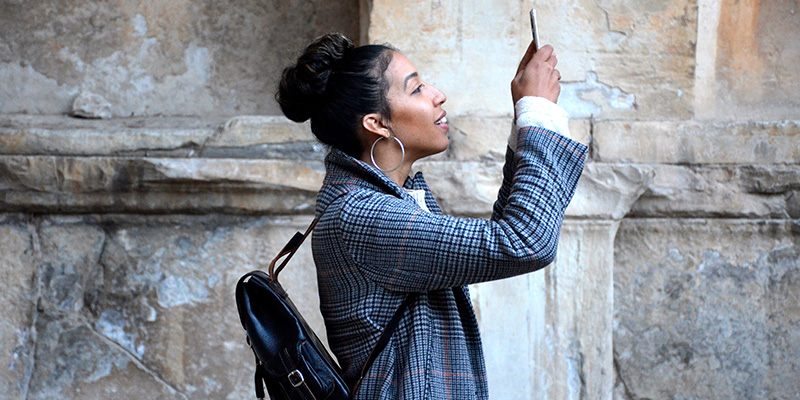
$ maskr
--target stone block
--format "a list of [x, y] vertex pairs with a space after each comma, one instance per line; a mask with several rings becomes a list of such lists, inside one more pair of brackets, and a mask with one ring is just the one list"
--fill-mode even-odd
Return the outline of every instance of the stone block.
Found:
[[307, 0], [289, 2], [273, 1], [266, 4], [258, 1], [247, 1], [230, 4], [159, 0], [147, 2], [106, 3], [76, 1], [65, 4], [46, 2], [32, 8], [23, 2], [3, 2], [0, 18], [0, 35], [8, 45], [1, 50], [0, 67], [0, 113], [63, 114], [69, 111], [71, 102], [80, 91], [88, 90], [100, 95], [113, 105], [112, 112], [115, 117], [172, 115], [223, 116], [246, 114], [279, 114], [280, 110], [272, 97], [283, 67], [297, 58], [301, 49], [322, 31], [344, 31], [357, 39], [359, 22], [358, 2]]
[[238, 213], [264, 212], [293, 213], [309, 209], [323, 178], [320, 163], [276, 160], [257, 160], [162, 158], [90, 157], [0, 156], [0, 188], [3, 192], [0, 198], [0, 206], [7, 209], [33, 210], [37, 209], [82, 210], [86, 212], [92, 210], [162, 212], [199, 212], [224, 211]]
[[103, 279], [96, 269], [105, 241], [105, 233], [93, 217], [65, 217], [56, 221], [46, 220], [40, 224], [38, 236], [40, 244], [39, 263], [39, 282], [42, 291], [38, 305], [39, 311], [52, 316], [79, 313], [84, 309], [86, 300], [84, 295], [87, 288], [93, 286], [96, 279]]
[[627, 219], [622, 221], [615, 243], [614, 294], [614, 357], [617, 370], [617, 399], [651, 398], [693, 398], [716, 399], [743, 398], [794, 398], [800, 390], [800, 381], [794, 378], [799, 367], [797, 358], [792, 356], [800, 351], [800, 302], [795, 294], [800, 288], [800, 254], [796, 235], [798, 224], [792, 221], [676, 219]]
[[[585, 167], [572, 201], [566, 212], [567, 217], [605, 219], [622, 219], [648, 187], [654, 173], [652, 166], [613, 165], [589, 163]], [[484, 217], [489, 216], [502, 180], [502, 164], [494, 162], [462, 162], [458, 163], [444, 162], [419, 162], [419, 169], [424, 173], [434, 195], [445, 213]]]
[[[311, 132], [309, 123], [297, 124], [283, 117], [271, 116], [240, 116], [226, 120], [210, 118], [133, 118], [104, 121], [77, 120], [65, 117], [8, 115], [0, 117], [0, 155], [134, 156], [189, 158], [231, 158], [266, 159], [323, 160], [328, 147], [318, 142]], [[506, 146], [511, 127], [511, 117], [485, 118], [465, 116], [451, 120], [450, 148], [442, 154], [428, 159], [457, 161], [466, 160], [504, 160]], [[589, 120], [571, 119], [570, 124], [571, 137], [585, 144], [590, 143], [591, 137]]]
[[327, 147], [318, 141], [311, 131], [309, 122], [299, 124], [280, 116], [240, 116], [229, 119], [220, 129], [220, 133], [207, 142], [198, 154], [202, 157], [217, 158], [283, 159], [316, 160], [322, 160], [327, 152]]
[[[692, 116], [697, 5], [693, 0], [630, 2], [594, 2], [586, 0], [573, 0], [556, 4], [537, 4], [542, 42], [555, 45], [563, 77], [561, 103], [574, 117], [625, 118], [686, 118]], [[438, 1], [426, 0], [407, 2], [401, 7], [394, 1], [372, 1], [368, 39], [372, 42], [390, 42], [406, 53], [425, 78], [448, 94], [451, 115], [496, 116], [509, 113], [508, 85], [531, 38], [527, 15], [530, 2], [517, 1], [487, 6], [481, 1]], [[420, 31], [429, 33], [429, 40], [422, 41], [407, 32], [408, 26], [418, 26]]]
[[[0, 226], [0, 244], [13, 245], [1, 260], [8, 287], [0, 295], [13, 312], [3, 313], [0, 321], [4, 366], [1, 374], [3, 397], [43, 399], [56, 398], [143, 398], [164, 399], [187, 398], [244, 398], [252, 395], [253, 359], [235, 310], [233, 290], [239, 277], [247, 271], [266, 266], [297, 230], [305, 229], [312, 217], [280, 218], [213, 216], [194, 217], [134, 216], [50, 216], [23, 223], [5, 215]], [[309, 244], [301, 248], [280, 278], [300, 310], [324, 341], [326, 337], [316, 294], [316, 278]], [[41, 291], [31, 286], [39, 282]]]
[[37, 324], [38, 335], [37, 340], [36, 364], [27, 398], [32, 399], [77, 398], [103, 398], [138, 399], [143, 397], [160, 400], [184, 398], [180, 393], [158, 377], [158, 375], [133, 361], [128, 353], [115, 342], [99, 334], [89, 326], [75, 321], [59, 319], [51, 320], [42, 318]]
[[800, 12], [800, 4], [792, 0], [772, 1], [754, 0], [733, 2], [701, 0], [700, 27], [697, 39], [698, 43], [696, 93], [696, 116], [705, 119], [733, 119], [738, 120], [757, 119], [797, 119], [800, 114], [800, 83], [797, 65], [800, 60], [800, 47], [796, 45], [800, 39], [796, 14]]
[[[523, 1], [497, 2], [488, 7], [484, 2], [473, 0], [419, 0], [400, 2], [389, 0], [372, 0], [370, 4], [369, 25], [367, 40], [371, 43], [389, 42], [403, 52], [416, 67], [423, 79], [446, 93], [448, 97], [445, 107], [452, 116], [474, 115], [493, 118], [513, 113], [509, 85], [530, 38], [529, 18]], [[422, 35], [409, 35], [409, 29], [426, 35], [422, 41]], [[528, 37], [524, 45], [521, 37]]]
[[36, 331], [34, 327], [38, 288], [36, 283], [35, 236], [33, 225], [28, 218], [18, 215], [0, 214], [0, 275], [0, 302], [4, 310], [0, 313], [0, 397], [7, 399], [26, 399], [29, 382], [35, 365], [34, 355]]
[[[223, 398], [235, 393], [240, 397], [247, 397], [251, 392], [252, 355], [246, 345], [244, 332], [235, 312], [233, 289], [238, 278], [247, 271], [266, 266], [296, 230], [303, 229], [310, 218], [276, 220], [204, 217], [184, 219], [176, 218], [143, 225], [139, 222], [125, 219], [105, 222], [110, 233], [108, 249], [102, 260], [108, 279], [97, 290], [95, 312], [99, 317], [95, 324], [100, 332], [113, 335], [175, 388], [190, 397]], [[296, 255], [280, 279], [303, 314], [324, 339], [324, 327], [319, 312], [313, 263], [309, 246], [304, 246]]]
[[[88, 157], [80, 158], [28, 156], [0, 156], [0, 189], [4, 191], [0, 203], [4, 208], [19, 210], [45, 210], [49, 209], [87, 211], [101, 209], [110, 212], [181, 212], [266, 213], [273, 214], [309, 212], [313, 206], [316, 192], [320, 186], [323, 176], [321, 163], [277, 160], [262, 160]], [[502, 180], [502, 163], [494, 161], [422, 161], [416, 164], [419, 171], [423, 171], [438, 201], [446, 213], [471, 216], [489, 215]], [[653, 167], [589, 163], [586, 167], [568, 215], [581, 217], [622, 218], [647, 185]]]
[[678, 122], [650, 121], [634, 122], [616, 121], [595, 122], [593, 138], [594, 159], [599, 162], [618, 163], [709, 164], [800, 164], [800, 149], [797, 145], [800, 140], [800, 125], [797, 121], [703, 122], [696, 121]]
[[793, 205], [794, 194], [800, 187], [800, 167], [789, 165], [719, 166], [707, 166], [691, 167], [672, 165], [652, 165], [653, 179], [647, 184], [647, 189], [631, 208], [629, 216], [636, 217], [707, 217], [783, 219], [788, 218], [796, 218], [796, 209]]
[[217, 132], [223, 120], [188, 118], [137, 118], [106, 120], [102, 121], [77, 119], [59, 116], [2, 115], [0, 119], [0, 155], [52, 155], [103, 156], [112, 155], [189, 157], [196, 153]]
[[692, 101], [697, 11], [695, 0], [646, 1], [634, 2], [573, 0], [569, 7], [561, 3], [542, 6], [543, 28], [556, 33], [553, 42], [559, 50], [559, 68], [564, 72], [563, 77], [565, 108], [575, 116], [594, 116], [598, 118], [659, 118], [686, 118], [692, 115]]
[[310, 128], [310, 122], [296, 123], [282, 116], [239, 116], [227, 120], [222, 128], [222, 132], [211, 141], [208, 145], [223, 147], [241, 147], [269, 143], [282, 143], [315, 140]]

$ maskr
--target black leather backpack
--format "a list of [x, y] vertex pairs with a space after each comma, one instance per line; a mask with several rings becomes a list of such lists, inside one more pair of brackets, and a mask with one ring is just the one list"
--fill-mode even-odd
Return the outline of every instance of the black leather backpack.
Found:
[[[265, 398], [264, 385], [272, 400], [293, 399], [349, 399], [357, 390], [362, 378], [388, 342], [404, 311], [413, 298], [408, 295], [385, 328], [362, 370], [359, 378], [351, 389], [341, 376], [341, 370], [313, 331], [308, 325], [278, 281], [278, 275], [316, 225], [323, 214], [324, 210], [303, 233], [297, 232], [269, 265], [269, 274], [259, 270], [252, 271], [241, 277], [236, 286], [236, 299], [239, 316], [247, 335], [247, 341], [255, 356], [256, 361], [255, 380], [255, 394], [260, 399]], [[283, 256], [287, 256], [276, 269], [275, 265]]]

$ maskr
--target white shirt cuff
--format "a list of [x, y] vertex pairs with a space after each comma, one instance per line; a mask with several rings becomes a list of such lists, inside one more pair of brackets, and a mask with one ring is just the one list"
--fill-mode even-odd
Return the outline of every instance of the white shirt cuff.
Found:
[[515, 106], [516, 116], [509, 139], [509, 147], [514, 151], [516, 151], [518, 132], [521, 127], [532, 126], [539, 127], [553, 131], [565, 137], [570, 138], [569, 127], [569, 114], [561, 107], [547, 99], [541, 97], [529, 96], [525, 96], [518, 100]]

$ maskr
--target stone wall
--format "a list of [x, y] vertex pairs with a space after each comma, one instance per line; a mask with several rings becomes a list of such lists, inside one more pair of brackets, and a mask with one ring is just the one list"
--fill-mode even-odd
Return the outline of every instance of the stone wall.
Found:
[[273, 88], [287, 62], [321, 31], [340, 30], [357, 37], [359, 30], [358, 6], [356, 2], [315, 0], [215, 1], [166, 0], [114, 2], [41, 0], [37, 1], [5, 0], [0, 3], [0, 81], [0, 114], [64, 114], [70, 110], [73, 101], [80, 93], [93, 93], [104, 98], [113, 117], [150, 116], [228, 116], [240, 114], [278, 114], [279, 110], [272, 98]]
[[[323, 31], [342, 30], [364, 42], [390, 42], [411, 58], [424, 78], [447, 93], [452, 145], [447, 152], [419, 163], [446, 213], [486, 217], [495, 196], [512, 109], [508, 84], [530, 36], [526, 10], [537, 7], [542, 41], [555, 45], [563, 77], [560, 103], [572, 114], [571, 135], [590, 146], [591, 156], [562, 230], [557, 261], [542, 272], [473, 287], [472, 294], [482, 328], [492, 399], [800, 399], [800, 297], [800, 68], [800, 3], [796, 0], [567, 0], [562, 2], [462, 0], [263, 1], [211, 2], [71, 2], [0, 0], [0, 284], [0, 397], [12, 399], [246, 398], [252, 395], [252, 360], [234, 310], [233, 286], [240, 275], [267, 262], [292, 234], [310, 221], [315, 192], [322, 180], [324, 148], [313, 141], [307, 126], [285, 121], [271, 97], [279, 70], [312, 38]], [[322, 334], [310, 249], [305, 247], [282, 278], [303, 311]], [[88, 113], [107, 119], [79, 119], [75, 99], [90, 99]]]

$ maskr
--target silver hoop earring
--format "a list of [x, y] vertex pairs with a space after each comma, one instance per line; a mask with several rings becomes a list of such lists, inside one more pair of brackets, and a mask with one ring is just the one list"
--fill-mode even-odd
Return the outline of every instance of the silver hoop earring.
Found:
[[400, 168], [404, 161], [405, 153], [404, 147], [400, 139], [393, 135], [390, 137], [395, 140], [399, 145], [401, 150], [401, 154], [402, 154], [400, 163], [394, 168], [389, 170], [385, 170], [378, 166], [374, 156], [374, 149], [376, 145], [380, 140], [385, 139], [382, 136], [375, 140], [371, 148], [370, 153], [372, 164], [378, 169], [382, 172], [386, 174], [393, 172]]

